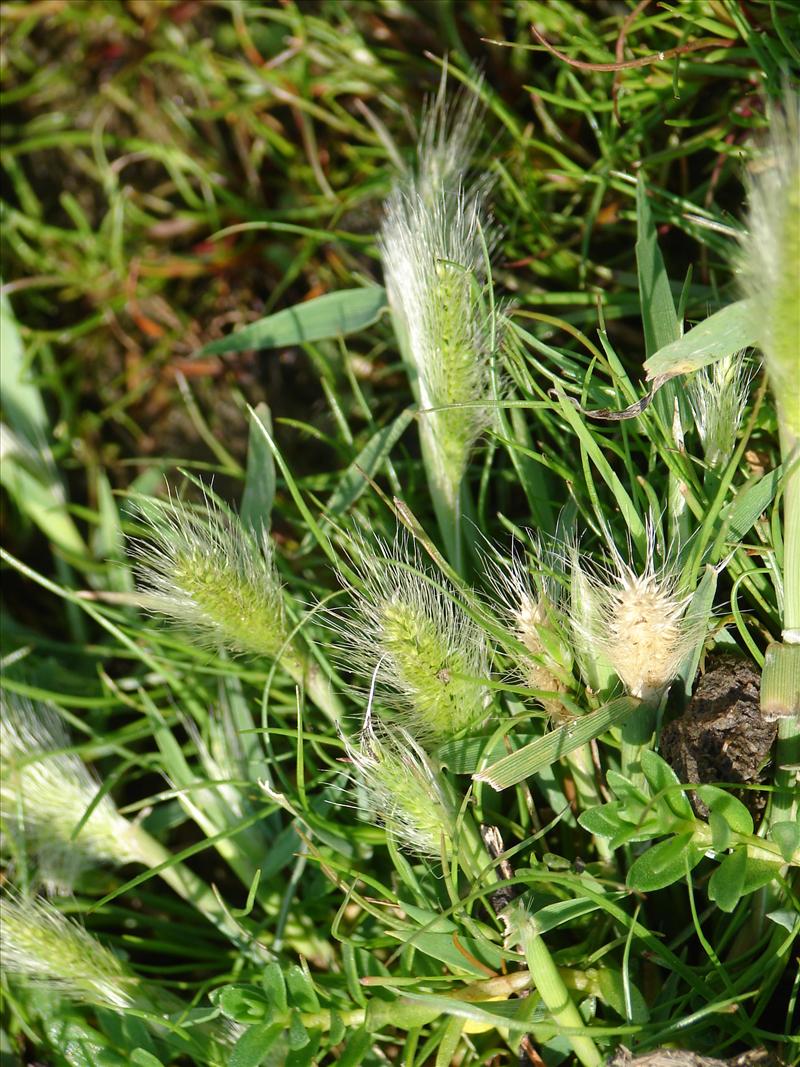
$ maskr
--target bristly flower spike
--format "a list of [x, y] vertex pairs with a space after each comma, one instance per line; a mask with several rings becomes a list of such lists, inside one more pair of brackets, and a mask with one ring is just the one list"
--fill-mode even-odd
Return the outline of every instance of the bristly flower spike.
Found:
[[78, 755], [68, 752], [70, 740], [56, 712], [44, 705], [35, 706], [25, 699], [4, 695], [0, 700], [0, 813], [7, 830], [25, 839], [41, 864], [43, 877], [57, 887], [71, 885], [83, 862], [124, 864], [139, 858], [139, 849], [134, 827], [119, 814], [109, 795], [96, 800], [101, 786]]
[[[531, 688], [558, 694], [567, 690], [572, 668], [572, 655], [562, 632], [560, 612], [556, 596], [552, 595], [547, 575], [538, 570], [535, 580], [531, 573], [528, 560], [521, 558], [515, 551], [510, 559], [496, 559], [489, 566], [488, 577], [498, 598], [504, 622], [525, 652], [514, 651], [516, 672], [523, 683]], [[563, 714], [563, 706], [556, 695], [551, 698], [539, 698], [547, 713], [557, 717]], [[540, 544], [534, 540], [535, 555], [540, 559], [545, 555]]]
[[[169, 852], [139, 825], [122, 817], [108, 794], [98, 798], [101, 786], [77, 754], [64, 751], [70, 747], [69, 738], [55, 711], [45, 705], [3, 697], [0, 733], [0, 814], [5, 829], [25, 842], [38, 864], [46, 885], [60, 891], [69, 891], [83, 865], [105, 863], [120, 865], [132, 862], [159, 869], [160, 877], [236, 943], [242, 941], [241, 931], [211, 890], [189, 869], [173, 861]], [[256, 942], [251, 950], [262, 958], [264, 954]]]
[[272, 543], [266, 530], [259, 539], [234, 515], [225, 511], [207, 495], [202, 506], [195, 508], [179, 500], [159, 501], [147, 498], [135, 502], [135, 513], [148, 526], [150, 537], [133, 541], [138, 581], [144, 596], [144, 606], [153, 613], [165, 616], [181, 627], [195, 643], [212, 648], [222, 647], [235, 654], [253, 654], [276, 660], [298, 684], [305, 686], [314, 702], [336, 723], [341, 718], [341, 708], [329, 684], [304, 649], [292, 637], [284, 605], [282, 585], [274, 563]]
[[455, 590], [424, 571], [416, 554], [410, 554], [402, 540], [396, 541], [393, 549], [376, 539], [377, 552], [361, 543], [361, 560], [355, 565], [363, 580], [359, 589], [351, 589], [354, 603], [348, 619], [340, 626], [348, 657], [368, 677], [377, 669], [376, 679], [383, 701], [396, 707], [402, 724], [419, 743], [446, 741], [484, 718], [490, 697], [485, 684], [489, 676], [489, 649], [484, 633], [459, 604]]
[[689, 383], [688, 396], [707, 464], [713, 468], [721, 466], [729, 461], [736, 447], [736, 440], [747, 402], [752, 375], [744, 359], [744, 352], [717, 361], [712, 366], [703, 368], [692, 376]]
[[275, 659], [288, 639], [281, 583], [275, 569], [271, 544], [266, 532], [259, 542], [249, 530], [206, 497], [202, 507], [194, 508], [181, 500], [159, 501], [147, 498], [135, 502], [135, 514], [148, 526], [150, 537], [133, 541], [140, 587], [146, 595], [146, 608], [180, 623], [197, 642], [239, 653], [251, 653]]
[[134, 1006], [137, 999], [134, 992], [136, 980], [115, 956], [92, 935], [44, 900], [28, 901], [14, 894], [5, 893], [0, 904], [0, 939], [4, 972], [50, 988], [62, 995], [84, 1002], [118, 1011]]
[[466, 182], [477, 140], [476, 97], [461, 95], [453, 108], [448, 109], [443, 86], [424, 123], [416, 176], [399, 182], [389, 198], [379, 241], [389, 304], [413, 390], [421, 408], [420, 431], [423, 454], [437, 516], [451, 555], [459, 552], [460, 487], [472, 447], [491, 419], [491, 361], [500, 344], [501, 322], [493, 306], [486, 261], [496, 239], [486, 205], [487, 181]]
[[346, 752], [352, 766], [354, 783], [359, 787], [368, 816], [380, 823], [398, 844], [421, 856], [435, 858], [452, 849], [455, 826], [455, 813], [423, 750], [407, 732], [401, 731], [391, 734], [385, 731], [375, 732], [369, 710], [356, 744], [345, 740]]
[[[572, 566], [580, 571], [580, 582], [573, 581], [573, 600], [569, 611], [576, 639], [588, 655], [596, 654], [608, 664], [622, 683], [627, 693], [649, 703], [657, 702], [676, 676], [684, 658], [698, 636], [699, 621], [687, 613], [690, 597], [677, 593], [678, 577], [668, 564], [656, 569], [653, 525], [649, 524], [647, 556], [644, 568], [640, 571], [631, 566], [612, 544], [612, 567], [606, 571], [583, 569], [575, 551]], [[582, 588], [586, 589], [591, 605], [589, 613], [575, 595]]]

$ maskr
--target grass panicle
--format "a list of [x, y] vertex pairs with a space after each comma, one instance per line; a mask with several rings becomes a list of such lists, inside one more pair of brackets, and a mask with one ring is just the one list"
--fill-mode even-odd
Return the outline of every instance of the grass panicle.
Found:
[[349, 663], [356, 663], [365, 677], [370, 677], [378, 695], [378, 705], [387, 704], [412, 736], [422, 743], [446, 741], [479, 722], [486, 716], [489, 695], [485, 684], [490, 674], [490, 652], [486, 636], [479, 625], [470, 618], [460, 604], [454, 589], [422, 568], [419, 557], [398, 538], [393, 549], [378, 539], [373, 547], [362, 543], [362, 554], [357, 566], [361, 579], [360, 587], [351, 589], [354, 607], [340, 626]]
[[678, 575], [669, 562], [656, 566], [653, 526], [649, 530], [647, 556], [644, 568], [639, 570], [626, 561], [615, 546], [611, 546], [611, 568], [584, 568], [576, 550], [572, 557], [572, 594], [570, 618], [577, 643], [582, 647], [584, 657], [595, 661], [592, 675], [596, 676], [598, 663], [608, 665], [622, 684], [627, 694], [651, 703], [657, 703], [676, 676], [681, 664], [697, 637], [699, 623], [687, 610], [691, 597], [677, 593]]
[[[516, 676], [525, 686], [555, 694], [567, 691], [572, 675], [573, 657], [565, 636], [559, 604], [560, 597], [546, 574], [541, 571], [531, 572], [532, 561], [522, 558], [515, 552], [510, 559], [498, 558], [491, 563], [488, 576], [504, 624], [521, 649], [513, 648], [510, 653], [514, 662]], [[540, 703], [554, 718], [563, 715], [563, 706], [557, 697], [540, 697]], [[535, 554], [539, 559], [542, 555], [541, 546], [537, 544]]]
[[497, 238], [487, 206], [488, 182], [467, 180], [477, 137], [477, 106], [470, 94], [462, 93], [452, 108], [446, 103], [444, 83], [423, 127], [416, 177], [399, 181], [387, 202], [379, 243], [388, 298], [399, 341], [421, 411], [420, 432], [431, 492], [448, 550], [458, 555], [461, 486], [472, 446], [491, 420], [491, 361], [498, 350], [503, 329], [491, 296], [486, 258]]
[[55, 887], [70, 887], [82, 865], [101, 863], [123, 864], [138, 859], [139, 851], [136, 833], [130, 823], [119, 814], [110, 796], [106, 795], [97, 800], [101, 785], [78, 755], [69, 751], [70, 740], [55, 710], [12, 695], [3, 694], [0, 723], [0, 798], [3, 822], [7, 830], [19, 837], [36, 857], [42, 878]]
[[259, 542], [232, 514], [226, 513], [207, 496], [197, 509], [178, 499], [165, 502], [148, 499], [135, 503], [136, 516], [146, 524], [149, 536], [132, 542], [140, 588], [145, 595], [145, 606], [154, 614], [165, 616], [181, 626], [196, 643], [223, 648], [236, 653], [249, 653], [274, 659], [287, 649], [288, 632], [281, 583], [275, 568], [271, 543], [265, 531]]
[[706, 462], [712, 468], [722, 467], [732, 458], [749, 396], [752, 373], [745, 360], [743, 352], [722, 359], [694, 374], [690, 380], [687, 393]]
[[137, 1005], [136, 980], [115, 955], [75, 921], [66, 917], [53, 905], [41, 899], [29, 900], [6, 891], [0, 903], [0, 941], [4, 971], [7, 976], [14, 976], [51, 988], [60, 994], [80, 1002], [121, 1011]]
[[367, 816], [383, 825], [398, 845], [424, 857], [437, 858], [452, 851], [456, 815], [424, 751], [406, 731], [389, 732], [375, 727], [369, 711], [356, 743], [346, 742], [346, 752], [352, 766], [354, 782], [363, 798]]

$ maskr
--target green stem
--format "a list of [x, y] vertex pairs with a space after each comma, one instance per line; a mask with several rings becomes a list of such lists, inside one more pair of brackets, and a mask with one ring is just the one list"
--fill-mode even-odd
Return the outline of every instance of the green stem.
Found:
[[769, 819], [771, 827], [780, 822], [796, 822], [800, 803], [800, 734], [798, 719], [792, 716], [786, 716], [778, 720], [778, 730], [776, 748], [776, 769], [774, 777], [776, 792], [772, 794]]
[[[585, 1030], [585, 1023], [567, 988], [566, 984], [541, 936], [537, 931], [535, 918], [531, 917], [525, 924], [521, 940], [531, 977], [545, 1005], [557, 1024], [567, 1030]], [[592, 1037], [572, 1034], [567, 1037], [578, 1060], [586, 1067], [601, 1067], [603, 1060]]]
[[343, 722], [345, 710], [339, 698], [332, 688], [330, 681], [316, 662], [292, 643], [280, 659], [281, 664], [294, 680], [308, 695], [313, 702], [334, 725], [339, 725]]
[[[598, 789], [595, 776], [595, 769], [589, 744], [585, 744], [566, 756], [565, 761], [570, 769], [575, 787], [578, 805], [583, 812], [592, 807], [605, 803]], [[609, 861], [613, 854], [606, 839], [595, 836], [595, 845], [598, 856], [602, 861]]]
[[621, 726], [621, 773], [640, 789], [646, 783], [641, 767], [641, 755], [646, 750], [652, 748], [655, 733], [657, 717], [657, 705], [644, 700], [635, 713], [627, 718]]
[[782, 428], [781, 439], [782, 458], [785, 472], [783, 504], [784, 598], [783, 638], [787, 644], [800, 644], [800, 441], [787, 429]]

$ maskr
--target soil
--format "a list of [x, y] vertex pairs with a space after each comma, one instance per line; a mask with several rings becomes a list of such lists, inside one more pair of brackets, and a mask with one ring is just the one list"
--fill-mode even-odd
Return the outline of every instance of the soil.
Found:
[[[763, 719], [760, 709], [760, 676], [753, 664], [736, 656], [724, 655], [710, 660], [710, 667], [698, 682], [691, 700], [683, 715], [666, 726], [661, 734], [660, 751], [682, 781], [689, 783], [756, 783], [763, 780], [763, 771], [776, 735], [776, 725]], [[741, 798], [751, 809], [763, 807], [764, 795], [752, 790], [743, 790]], [[707, 810], [700, 800], [694, 796], [693, 803], [699, 815], [706, 818]]]

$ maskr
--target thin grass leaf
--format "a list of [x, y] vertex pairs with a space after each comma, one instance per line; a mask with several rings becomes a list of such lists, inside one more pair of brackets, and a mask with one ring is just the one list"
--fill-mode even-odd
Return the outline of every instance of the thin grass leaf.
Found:
[[197, 357], [224, 353], [284, 347], [339, 337], [363, 330], [376, 322], [386, 307], [386, 291], [377, 285], [363, 288], [344, 290], [326, 294], [290, 308], [286, 308], [249, 325], [228, 337], [212, 342], [201, 349]]
[[488, 783], [494, 790], [501, 791], [519, 783], [606, 732], [611, 727], [621, 724], [640, 707], [640, 701], [630, 697], [620, 697], [596, 711], [558, 727], [542, 737], [473, 775], [473, 780]]
[[707, 318], [677, 340], [658, 349], [644, 364], [648, 381], [664, 375], [671, 377], [691, 373], [720, 359], [756, 345], [759, 333], [754, 303], [750, 300], [742, 300], [725, 307]]

